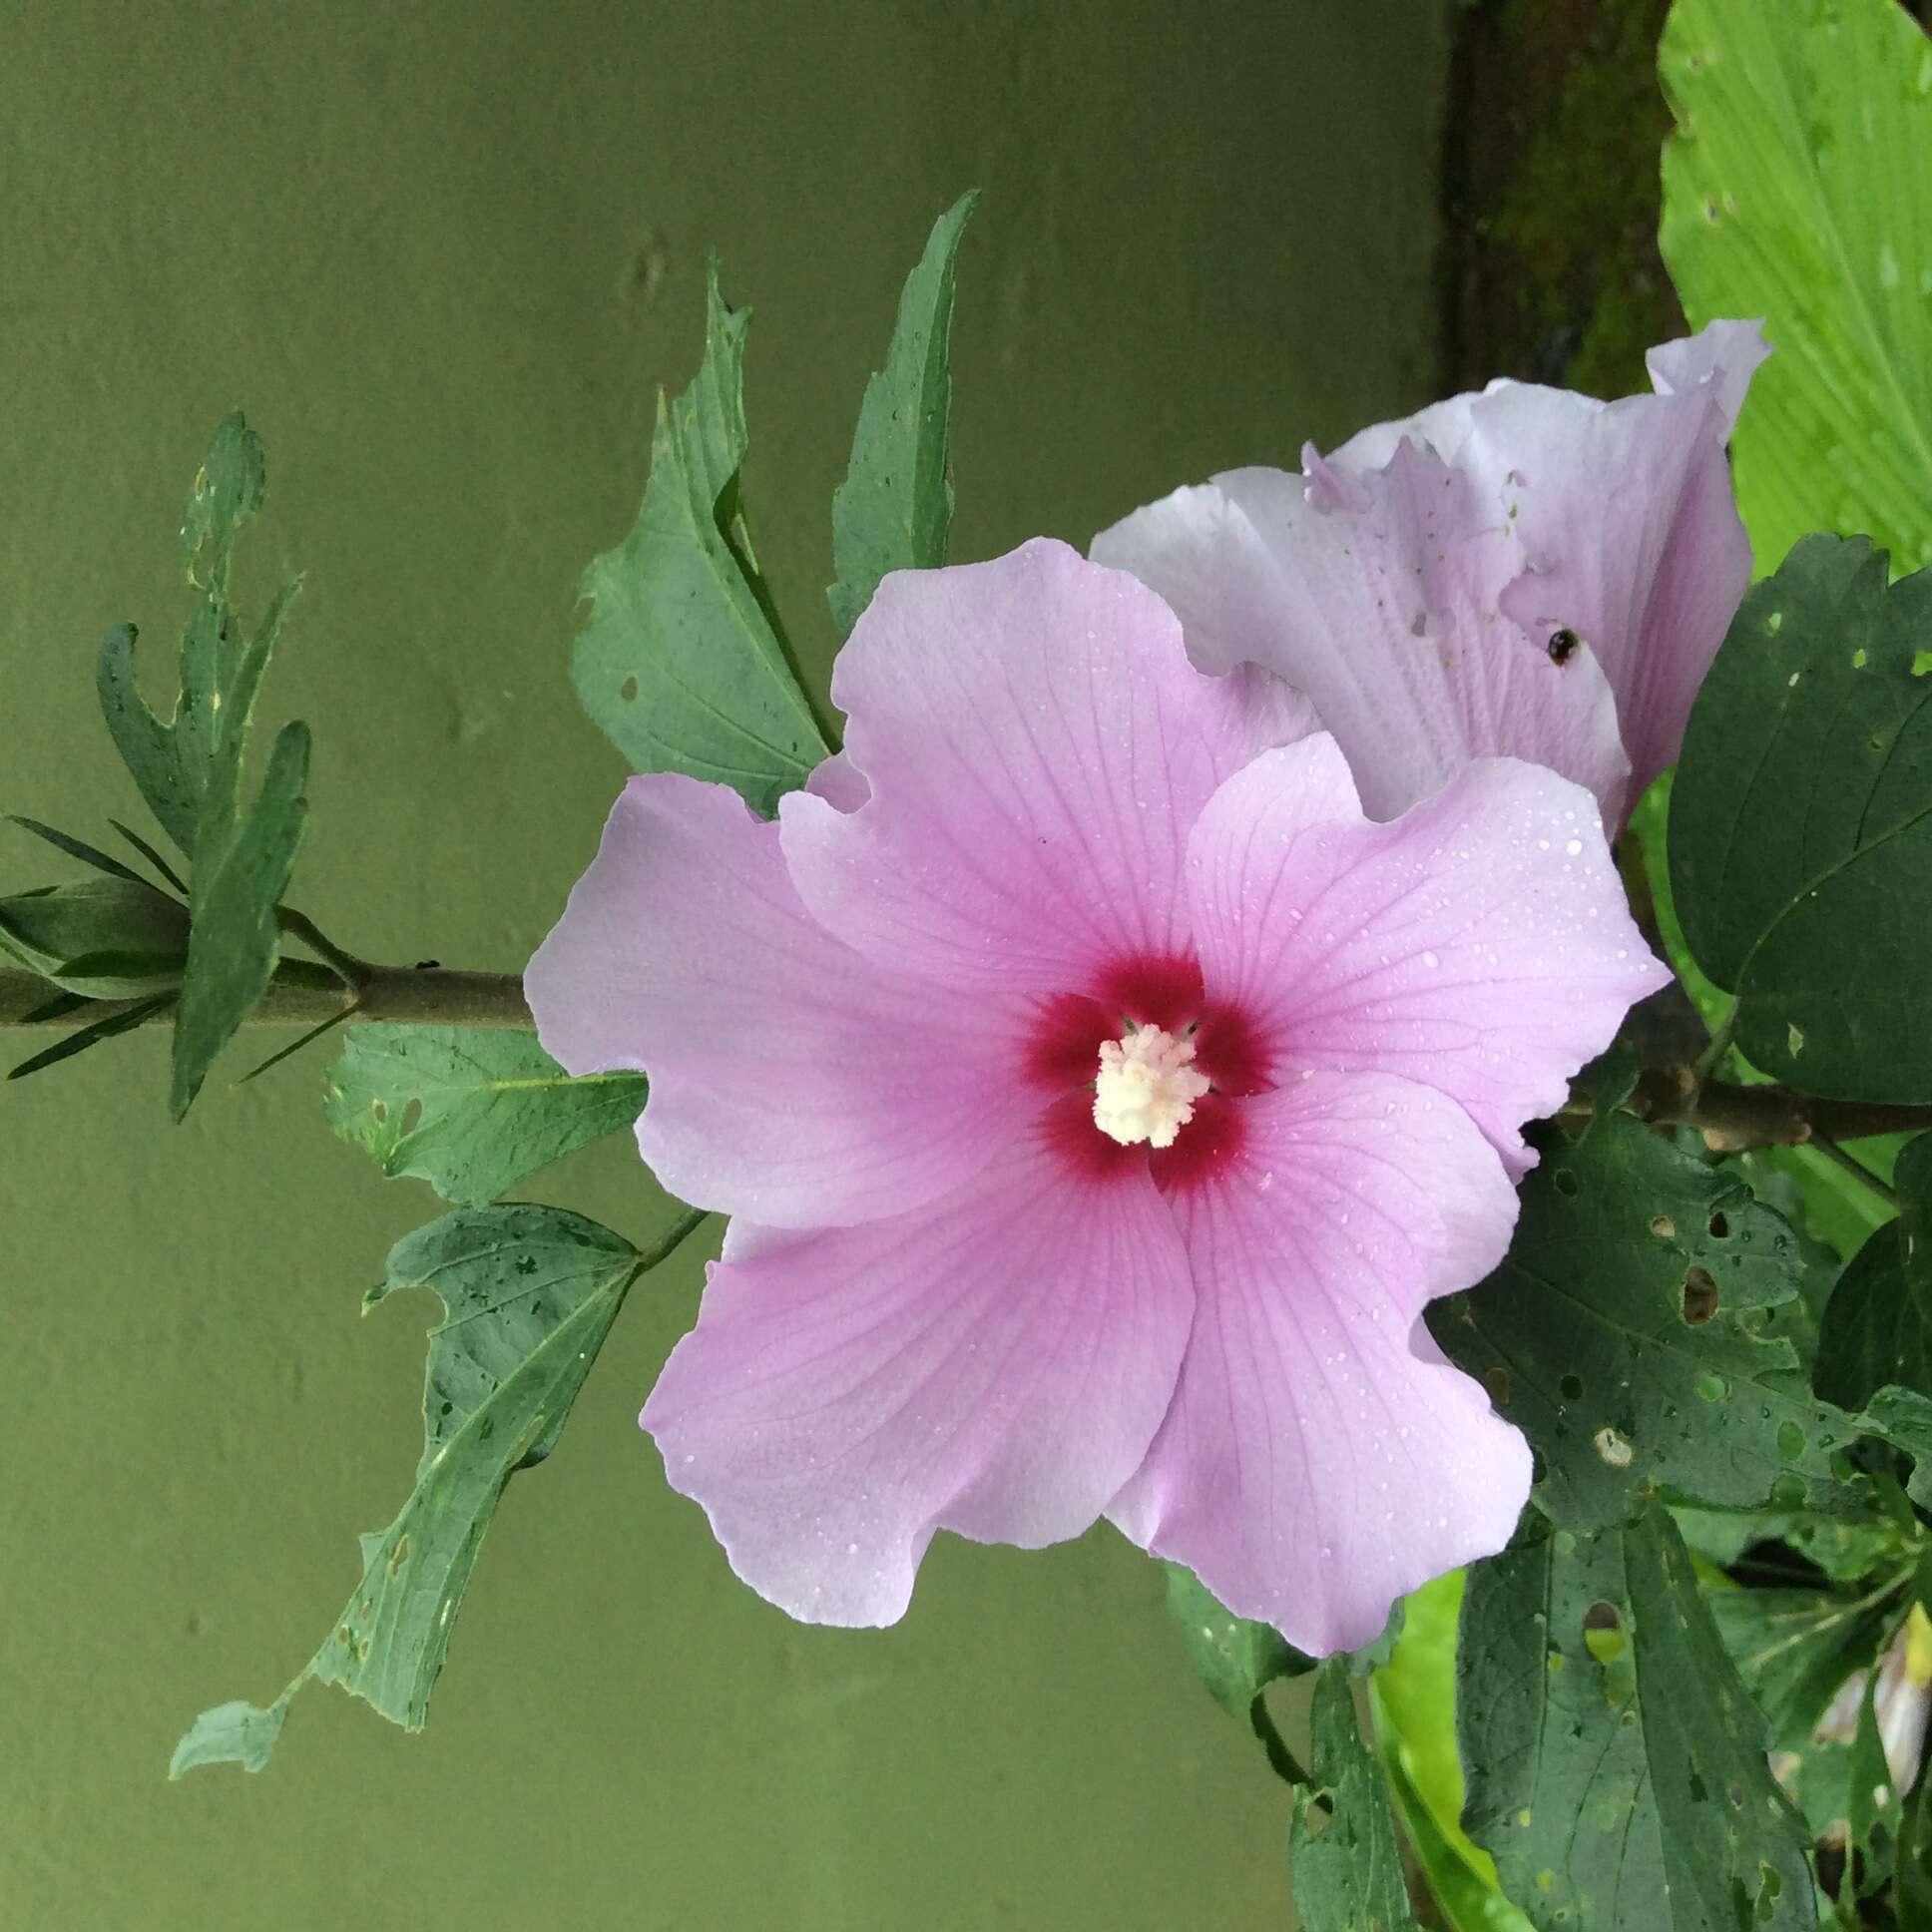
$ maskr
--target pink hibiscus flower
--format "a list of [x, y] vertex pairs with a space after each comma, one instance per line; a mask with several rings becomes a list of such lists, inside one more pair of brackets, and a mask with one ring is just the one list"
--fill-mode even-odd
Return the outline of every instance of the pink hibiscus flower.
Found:
[[1507, 759], [1478, 762], [1396, 823], [1369, 822], [1339, 751], [1273, 680], [1196, 672], [1167, 606], [1137, 581], [1042, 540], [994, 563], [887, 578], [836, 665], [849, 747], [762, 823], [728, 789], [670, 774], [632, 778], [526, 985], [544, 1044], [571, 1072], [642, 1068], [653, 1083], [638, 1142], [669, 1191], [734, 1216], [702, 1304], [643, 1412], [674, 1486], [702, 1503], [740, 1578], [795, 1617], [852, 1626], [896, 1621], [934, 1529], [1036, 1548], [1109, 1516], [1139, 1544], [1191, 1565], [1226, 1604], [1320, 1654], [1371, 1639], [1398, 1593], [1506, 1542], [1530, 1485], [1529, 1449], [1418, 1324], [1426, 1301], [1480, 1279], [1505, 1251], [1526, 1154], [1519, 1127], [1563, 1103], [1570, 1074], [1609, 1042], [1628, 1006], [1666, 978], [1631, 923], [1590, 795], [1549, 771]]
[[1614, 829], [1679, 750], [1690, 708], [1751, 578], [1751, 552], [1734, 505], [1724, 445], [1765, 347], [1756, 322], [1713, 322], [1695, 337], [1655, 348], [1647, 359], [1657, 393], [1607, 404], [1574, 392], [1504, 381], [1362, 432], [1326, 457], [1305, 445], [1302, 475], [1258, 467], [1231, 471], [1138, 511], [1094, 540], [1095, 559], [1133, 572], [1162, 594], [1183, 622], [1194, 663], [1208, 672], [1264, 666], [1306, 694], [1347, 756], [1370, 815], [1387, 819], [1433, 792], [1472, 757], [1503, 753], [1546, 764], [1590, 788]]

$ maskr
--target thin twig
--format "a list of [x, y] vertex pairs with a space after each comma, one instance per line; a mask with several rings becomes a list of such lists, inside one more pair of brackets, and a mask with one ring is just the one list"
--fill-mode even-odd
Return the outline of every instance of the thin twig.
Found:
[[1802, 1095], [1776, 1085], [1743, 1085], [1698, 1079], [1691, 1067], [1665, 1067], [1646, 1072], [1625, 1108], [1650, 1124], [1689, 1127], [1697, 1130], [1712, 1153], [1732, 1153], [1767, 1147], [1799, 1147], [1825, 1136], [1838, 1143], [1874, 1135], [1932, 1129], [1932, 1106], [1836, 1101]]

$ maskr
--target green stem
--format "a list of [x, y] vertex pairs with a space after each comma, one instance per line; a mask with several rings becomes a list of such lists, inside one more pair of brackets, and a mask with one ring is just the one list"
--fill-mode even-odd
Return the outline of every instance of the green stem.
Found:
[[1717, 1071], [1729, 1049], [1734, 1033], [1739, 1003], [1733, 1001], [1702, 1051], [1692, 1064], [1690, 1072], [1700, 1086]]
[[[533, 1024], [519, 976], [418, 968], [366, 967], [359, 986], [345, 984], [338, 969], [286, 958], [278, 965], [266, 993], [247, 1016], [244, 1025], [315, 1027], [326, 1021], [530, 1028]], [[84, 1007], [45, 1013], [52, 990], [47, 981], [25, 971], [0, 971], [0, 1027], [45, 1027], [115, 1018], [143, 1005], [143, 1001], [90, 1002]], [[155, 1011], [140, 1023], [151, 1024], [171, 1016]]]
[[1932, 1106], [1823, 1100], [1771, 1084], [1731, 1084], [1697, 1076], [1694, 1067], [1657, 1067], [1644, 1074], [1625, 1109], [1650, 1124], [1690, 1127], [1699, 1131], [1712, 1152], [1732, 1153], [1767, 1147], [1799, 1147], [1829, 1139], [1833, 1144], [1875, 1135], [1932, 1130]]
[[1899, 1208], [1899, 1198], [1891, 1186], [1859, 1160], [1841, 1147], [1831, 1135], [1815, 1129], [1808, 1145], [1839, 1167], [1895, 1210]]
[[[1250, 1704], [1249, 1716], [1252, 1729], [1262, 1745], [1271, 1767], [1289, 1786], [1307, 1788], [1313, 1780], [1290, 1749], [1266, 1707], [1263, 1695], [1257, 1691]], [[1327, 1796], [1317, 1795], [1314, 1801], [1320, 1809], [1331, 1810], [1333, 1806]]]
[[662, 1264], [688, 1238], [712, 1216], [712, 1210], [686, 1208], [660, 1238], [656, 1245], [642, 1254], [634, 1279]]
[[343, 984], [359, 990], [379, 969], [333, 944], [305, 914], [286, 906], [276, 906], [277, 923], [281, 931], [305, 944], [334, 969]]

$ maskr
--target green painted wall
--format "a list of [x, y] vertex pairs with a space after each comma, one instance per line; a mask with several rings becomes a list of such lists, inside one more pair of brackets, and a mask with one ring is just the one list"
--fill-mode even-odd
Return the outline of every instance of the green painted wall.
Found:
[[[827, 509], [865, 373], [930, 218], [966, 184], [989, 191], [962, 259], [958, 359], [958, 555], [989, 555], [1040, 529], [1074, 538], [1185, 477], [1293, 451], [1424, 396], [1436, 339], [1428, 284], [1440, 23], [1418, 0], [844, 4], [245, 5], [90, 3], [12, 8], [0, 30], [0, 695], [5, 804], [92, 834], [135, 805], [92, 712], [92, 648], [109, 622], [138, 618], [158, 656], [181, 617], [172, 532], [207, 431], [239, 401], [267, 439], [270, 505], [244, 546], [243, 594], [309, 573], [266, 709], [312, 722], [318, 752], [298, 901], [365, 954], [514, 969], [556, 914], [622, 774], [565, 680], [575, 575], [634, 513], [655, 389], [696, 362], [706, 244], [722, 246], [728, 292], [752, 303], [750, 501], [769, 574], [822, 673]], [[1194, 1687], [1166, 1629], [1153, 1568], [1109, 1531], [1037, 1558], [940, 1540], [902, 1628], [863, 1636], [795, 1628], [734, 1585], [694, 1507], [669, 1495], [633, 1412], [697, 1298], [696, 1258], [634, 1298], [555, 1459], [508, 1494], [423, 1737], [406, 1738], [333, 1690], [304, 1693], [268, 1772], [163, 1780], [173, 1741], [204, 1704], [272, 1693], [312, 1648], [355, 1575], [355, 1535], [392, 1515], [414, 1463], [425, 1300], [355, 1317], [390, 1240], [437, 1209], [415, 1183], [385, 1184], [321, 1126], [318, 1055], [239, 1091], [218, 1077], [183, 1131], [163, 1120], [163, 1038], [145, 1035], [0, 1095], [5, 1207], [0, 1582], [0, 1925], [9, 1928], [1153, 1928], [1284, 1925], [1284, 1804], [1251, 1745]], [[555, 1174], [544, 1192], [640, 1235], [662, 1208], [623, 1145]], [[0, 877], [13, 890], [63, 871], [9, 832]]]

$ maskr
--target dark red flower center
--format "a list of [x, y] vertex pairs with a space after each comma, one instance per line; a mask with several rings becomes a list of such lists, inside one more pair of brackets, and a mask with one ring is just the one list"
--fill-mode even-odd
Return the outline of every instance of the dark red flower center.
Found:
[[[1053, 1097], [1046, 1114], [1047, 1139], [1057, 1158], [1083, 1182], [1099, 1183], [1147, 1170], [1167, 1193], [1198, 1184], [1223, 1168], [1241, 1146], [1244, 1111], [1238, 1103], [1273, 1086], [1272, 1056], [1239, 1007], [1208, 998], [1199, 964], [1192, 957], [1136, 955], [1108, 964], [1086, 991], [1065, 993], [1041, 1003], [1026, 1060], [1027, 1078]], [[1157, 1028], [1193, 1044], [1193, 1067], [1210, 1084], [1169, 1146], [1123, 1145], [1095, 1123], [1095, 1087], [1103, 1047], [1141, 1028]]]

